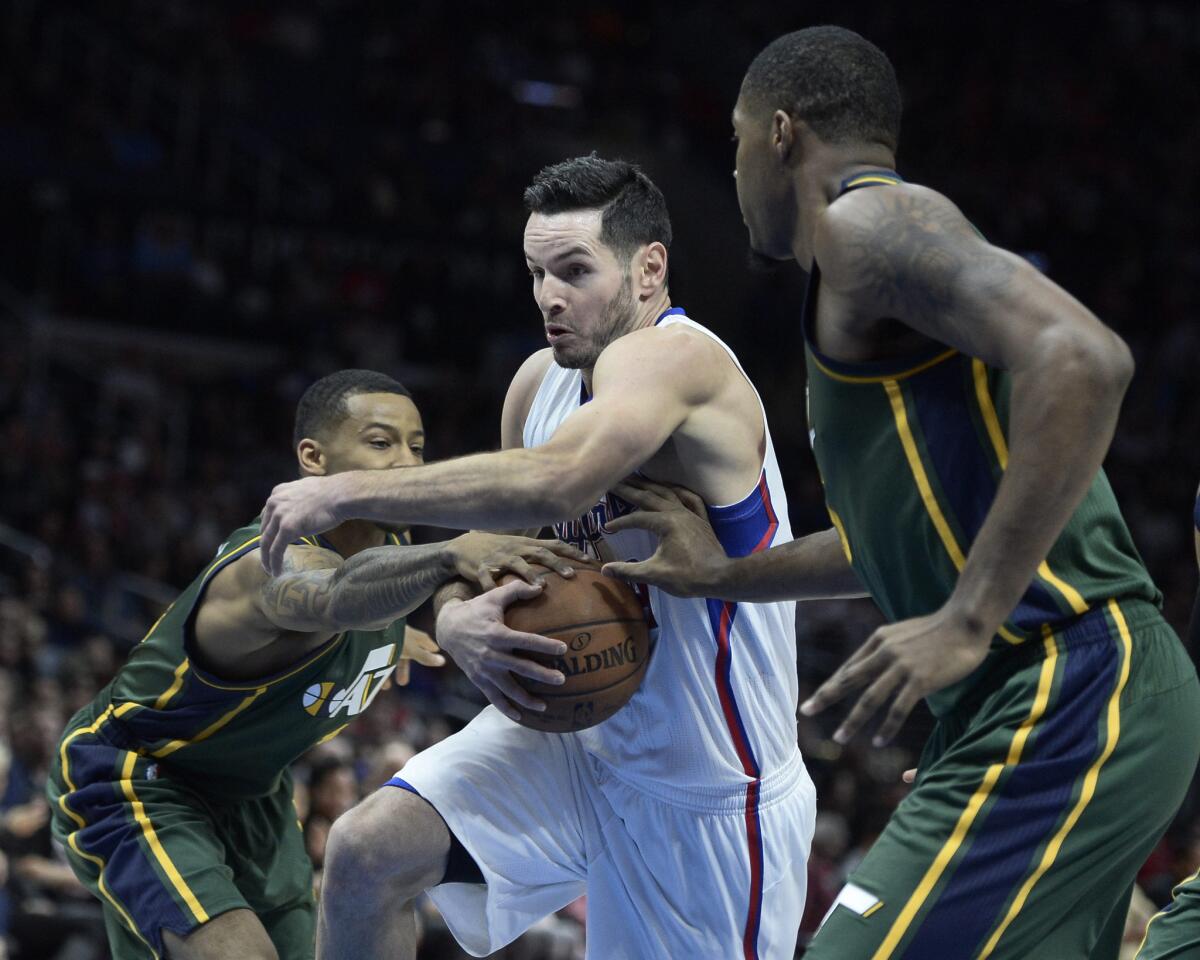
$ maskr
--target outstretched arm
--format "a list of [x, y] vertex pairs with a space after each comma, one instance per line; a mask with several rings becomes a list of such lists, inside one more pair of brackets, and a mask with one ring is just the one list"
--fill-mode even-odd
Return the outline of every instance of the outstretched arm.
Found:
[[243, 654], [276, 638], [281, 630], [305, 634], [330, 633], [348, 629], [379, 629], [404, 616], [425, 601], [439, 585], [460, 576], [475, 580], [506, 570], [533, 582], [540, 576], [530, 564], [539, 564], [567, 577], [573, 575], [572, 563], [585, 559], [578, 550], [562, 543], [471, 532], [450, 541], [423, 546], [401, 545], [370, 548], [345, 559], [331, 550], [296, 544], [287, 546], [280, 575], [268, 575], [251, 553], [220, 573], [209, 588], [197, 616], [197, 637], [205, 645], [233, 644]]
[[829, 529], [741, 558], [728, 558], [709, 523], [705, 505], [699, 496], [684, 488], [632, 478], [614, 488], [617, 495], [640, 508], [635, 512], [608, 522], [610, 532], [633, 527], [648, 530], [660, 538], [656, 552], [643, 562], [607, 562], [603, 573], [630, 582], [652, 584], [676, 596], [713, 598], [745, 602], [846, 598], [866, 596], [861, 583], [850, 566], [835, 530]]
[[947, 199], [925, 188], [907, 185], [852, 193], [832, 205], [818, 224], [815, 248], [823, 279], [822, 294], [853, 316], [891, 316], [935, 340], [1011, 372], [1013, 386], [1005, 473], [990, 511], [972, 545], [950, 599], [934, 614], [881, 628], [802, 708], [815, 713], [859, 687], [869, 686], [838, 733], [845, 740], [890, 699], [893, 705], [879, 732], [881, 740], [890, 739], [917, 700], [964, 677], [982, 661], [993, 634], [1015, 606], [1094, 478], [1112, 438], [1121, 399], [1133, 371], [1126, 346], [1081, 304], [1023, 260], [986, 243]]
[[276, 487], [263, 512], [262, 561], [269, 571], [279, 572], [285, 544], [306, 533], [329, 528], [349, 518], [487, 529], [531, 528], [579, 515], [593, 505], [609, 488], [652, 456], [698, 405], [708, 401], [712, 365], [699, 361], [709, 348], [679, 331], [647, 329], [622, 337], [604, 351], [593, 373], [594, 398], [565, 420], [547, 444], [531, 449], [515, 448], [427, 465], [393, 470], [360, 471], [296, 481]]

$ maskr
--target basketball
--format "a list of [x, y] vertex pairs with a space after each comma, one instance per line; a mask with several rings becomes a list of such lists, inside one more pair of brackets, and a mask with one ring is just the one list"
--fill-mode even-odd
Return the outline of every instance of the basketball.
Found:
[[[547, 704], [544, 713], [521, 709], [520, 723], [530, 728], [550, 732], [572, 732], [594, 726], [616, 713], [632, 696], [644, 677], [650, 654], [649, 632], [641, 600], [629, 586], [590, 569], [577, 567], [574, 578], [567, 579], [550, 574], [540, 595], [508, 606], [505, 622], [512, 629], [562, 640], [569, 648], [560, 658], [517, 650], [519, 654], [561, 671], [567, 678], [562, 685], [545, 684], [515, 675], [516, 681]], [[510, 574], [499, 582], [503, 583], [515, 578]]]

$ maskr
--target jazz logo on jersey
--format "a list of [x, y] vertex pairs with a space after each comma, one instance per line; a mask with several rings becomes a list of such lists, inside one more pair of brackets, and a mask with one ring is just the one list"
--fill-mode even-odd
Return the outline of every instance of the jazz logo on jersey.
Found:
[[396, 644], [389, 644], [371, 650], [354, 681], [331, 696], [335, 682], [328, 681], [311, 684], [303, 693], [302, 702], [304, 709], [314, 717], [321, 714], [324, 706], [328, 704], [327, 716], [335, 717], [345, 709], [350, 716], [358, 715], [369, 706], [395, 668]]

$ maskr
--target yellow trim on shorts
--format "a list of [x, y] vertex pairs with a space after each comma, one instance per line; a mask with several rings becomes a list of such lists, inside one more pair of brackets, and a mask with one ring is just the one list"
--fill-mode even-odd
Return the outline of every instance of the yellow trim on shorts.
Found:
[[1200, 878], [1200, 867], [1197, 871], [1182, 880], [1172, 888], [1171, 895], [1172, 899], [1171, 903], [1153, 915], [1148, 921], [1141, 941], [1133, 958], [1135, 960], [1139, 957], [1146, 944], [1150, 930], [1151, 925], [1158, 919], [1167, 913], [1174, 901], [1177, 894], [1180, 889], [1187, 884]]
[[76, 838], [77, 831], [70, 834], [67, 839], [69, 849], [82, 859], [92, 862], [98, 867], [97, 884], [99, 890], [127, 925], [132, 933], [144, 944], [154, 960], [160, 960], [160, 956], [147, 939], [142, 935], [135, 922], [114, 896], [105, 883], [103, 875], [106, 864], [102, 859], [81, 849], [78, 845]]
[[1018, 764], [1026, 742], [1033, 727], [1043, 716], [1048, 704], [1053, 684], [1058, 653], [1053, 633], [1044, 624], [1043, 639], [1046, 655], [1041, 668], [1037, 692], [1029, 714], [1014, 734], [1004, 763], [992, 764], [961, 814], [950, 837], [946, 841], [872, 957], [872, 960], [888, 960], [893, 954], [949, 864], [956, 855], [979, 812], [1004, 771]]
[[[977, 402], [996, 456], [1002, 471], [1007, 469], [1008, 461], [1008, 452], [1005, 438], [999, 423], [998, 416], [988, 388], [986, 365], [979, 358], [972, 358], [972, 368]], [[1066, 601], [1076, 614], [1086, 613], [1090, 609], [1088, 604], [1079, 591], [1053, 572], [1044, 559], [1037, 569], [1038, 576], [1053, 587]]]
[[[136, 924], [105, 884], [103, 874], [106, 864], [100, 857], [85, 851], [77, 844], [78, 829], [67, 836], [67, 847], [82, 859], [92, 862], [98, 867], [97, 884], [99, 890], [137, 938], [143, 942], [155, 960], [159, 960], [160, 956], [140, 932]], [[110, 715], [121, 716], [140, 705], [128, 701], [115, 708], [110, 704], [90, 726], [77, 728], [65, 737], [60, 745], [61, 768], [64, 782], [71, 794], [77, 789], [70, 776], [67, 749], [71, 741], [79, 735], [96, 733]], [[66, 792], [58, 797], [58, 805], [77, 825], [80, 830], [86, 827], [86, 822], [81, 815], [70, 808]]]
[[1117, 627], [1124, 654], [1119, 680], [1108, 701], [1105, 747], [1085, 774], [1079, 798], [1068, 816], [1045, 849], [1040, 863], [1022, 886], [1003, 920], [986, 943], [977, 960], [984, 960], [991, 955], [1005, 931], [1021, 910], [1032, 889], [1053, 864], [1068, 834], [1077, 823], [1094, 794], [1101, 768], [1115, 750], [1120, 733], [1120, 710], [1119, 701], [1129, 676], [1132, 647], [1131, 635], [1123, 615], [1115, 599], [1109, 599], [1108, 608]]
[[205, 740], [229, 723], [238, 715], [246, 709], [269, 688], [260, 685], [252, 694], [245, 698], [232, 710], [225, 714], [190, 740], [177, 739], [170, 741], [162, 747], [150, 752], [153, 757], [160, 758], [166, 757], [183, 747]]
[[133, 785], [132, 774], [138, 757], [137, 753], [129, 751], [124, 762], [120, 785], [125, 796], [131, 804], [133, 815], [159, 864], [166, 874], [177, 892], [187, 905], [196, 921], [201, 924], [206, 923], [210, 918], [178, 870], [163, 846], [146, 812], [143, 804], [137, 797]]

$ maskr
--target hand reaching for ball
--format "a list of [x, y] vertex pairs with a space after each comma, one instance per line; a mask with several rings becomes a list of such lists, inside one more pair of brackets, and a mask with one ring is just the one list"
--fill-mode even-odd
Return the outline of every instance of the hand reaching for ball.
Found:
[[565, 642], [510, 629], [504, 622], [505, 609], [513, 602], [538, 596], [543, 587], [518, 580], [514, 580], [469, 600], [450, 600], [440, 611], [437, 619], [436, 634], [439, 644], [499, 711], [514, 721], [519, 721], [521, 715], [518, 707], [544, 712], [546, 703], [529, 693], [515, 680], [514, 675], [549, 684], [561, 684], [566, 680], [562, 673], [520, 655], [515, 651], [528, 651], [558, 657], [567, 651]]

